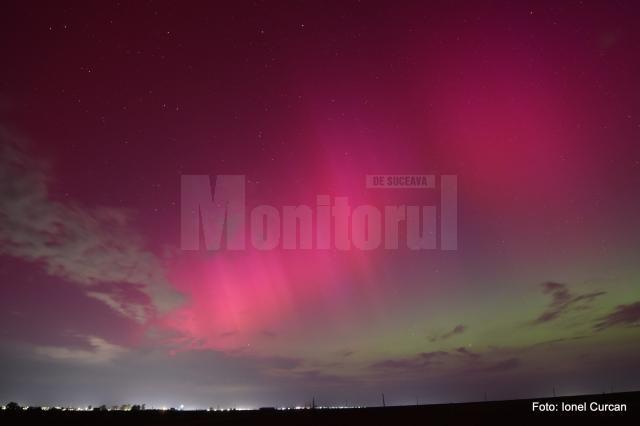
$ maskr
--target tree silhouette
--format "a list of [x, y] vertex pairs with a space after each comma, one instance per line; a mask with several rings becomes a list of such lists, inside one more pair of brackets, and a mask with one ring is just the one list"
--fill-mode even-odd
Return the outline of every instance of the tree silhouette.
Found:
[[21, 408], [21, 406], [15, 402], [11, 401], [13, 402], [9, 402], [6, 406], [6, 410], [15, 411], [20, 410]]

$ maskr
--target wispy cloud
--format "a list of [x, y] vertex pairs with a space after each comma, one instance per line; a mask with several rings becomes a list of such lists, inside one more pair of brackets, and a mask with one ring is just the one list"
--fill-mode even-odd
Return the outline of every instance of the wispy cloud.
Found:
[[459, 324], [449, 331], [445, 333], [440, 334], [429, 337], [429, 341], [431, 342], [435, 342], [445, 340], [457, 335], [461, 334], [465, 332], [467, 328], [465, 325]]
[[86, 338], [89, 345], [88, 349], [62, 347], [56, 346], [39, 346], [35, 348], [35, 353], [46, 357], [61, 361], [68, 361], [94, 364], [95, 363], [103, 363], [111, 361], [126, 353], [128, 350], [125, 348], [108, 342], [101, 338], [94, 336], [89, 336]]
[[609, 314], [599, 319], [594, 329], [603, 330], [615, 326], [640, 326], [640, 302], [636, 302], [628, 305], [619, 305]]
[[498, 373], [515, 369], [521, 366], [521, 359], [511, 351], [493, 350], [481, 352], [475, 352], [463, 346], [449, 351], [436, 351], [420, 353], [412, 357], [384, 359], [369, 366], [375, 372], [381, 372], [409, 378], [427, 374], [443, 373], [448, 374], [465, 374]]
[[345, 349], [336, 352], [336, 355], [343, 358], [347, 358], [352, 356], [355, 352], [354, 350], [349, 349]]
[[541, 284], [543, 294], [550, 296], [552, 300], [542, 314], [531, 323], [535, 325], [547, 323], [557, 319], [574, 310], [581, 310], [589, 308], [594, 299], [607, 293], [602, 291], [580, 294], [575, 294], [571, 292], [566, 284], [554, 282], [546, 282]]
[[[42, 264], [50, 275], [63, 278], [84, 287], [87, 295], [103, 302], [121, 314], [143, 323], [155, 310], [165, 312], [178, 305], [182, 298], [172, 287], [158, 258], [145, 247], [142, 239], [129, 224], [128, 215], [124, 210], [105, 207], [88, 208], [75, 204], [54, 200], [49, 193], [49, 175], [46, 163], [34, 159], [24, 150], [24, 143], [0, 126], [0, 253]], [[99, 285], [103, 283], [129, 284], [149, 297], [148, 303], [132, 302], [114, 288]]]
[[432, 351], [430, 352], [423, 352], [411, 357], [401, 358], [394, 358], [386, 359], [373, 363], [370, 367], [377, 370], [383, 370], [406, 371], [410, 372], [425, 368], [438, 363], [450, 356], [450, 353], [443, 351]]
[[464, 347], [460, 347], [454, 350], [458, 354], [463, 355], [470, 358], [479, 358], [480, 356], [481, 355], [468, 349]]

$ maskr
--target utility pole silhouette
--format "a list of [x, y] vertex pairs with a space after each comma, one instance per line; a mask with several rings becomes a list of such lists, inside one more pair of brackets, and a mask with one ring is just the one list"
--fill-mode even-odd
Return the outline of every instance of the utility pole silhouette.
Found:
[[385, 396], [383, 392], [382, 394], [382, 403], [383, 407], [386, 407]]
[[315, 401], [315, 397], [313, 397], [312, 400], [312, 409], [315, 409], [316, 407]]

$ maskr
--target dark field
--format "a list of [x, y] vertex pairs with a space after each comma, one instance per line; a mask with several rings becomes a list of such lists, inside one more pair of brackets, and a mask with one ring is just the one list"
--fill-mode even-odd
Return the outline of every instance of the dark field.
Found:
[[[352, 409], [318, 409], [277, 411], [268, 409], [249, 411], [208, 412], [204, 411], [161, 411], [149, 410], [138, 412], [113, 411], [109, 412], [33, 411], [1, 412], [0, 417], [1, 424], [72, 424], [95, 425], [111, 424], [118, 425], [231, 425], [254, 424], [295, 425], [378, 424], [486, 424], [490, 422], [540, 424], [638, 424], [638, 409], [640, 402], [640, 392], [621, 393], [538, 399], [450, 404]], [[560, 405], [586, 402], [586, 412], [555, 412], [532, 412], [533, 401]], [[626, 404], [626, 412], [591, 412], [588, 405], [593, 402], [600, 404]]]

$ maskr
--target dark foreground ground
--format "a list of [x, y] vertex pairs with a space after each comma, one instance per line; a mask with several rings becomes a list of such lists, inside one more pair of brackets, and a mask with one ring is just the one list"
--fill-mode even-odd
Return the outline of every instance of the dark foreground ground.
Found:
[[[5, 411], [0, 413], [0, 424], [91, 425], [242, 425], [246, 424], [271, 425], [351, 425], [382, 424], [398, 426], [406, 424], [427, 425], [441, 424], [445, 425], [454, 424], [476, 425], [501, 423], [514, 424], [602, 424], [631, 424], [640, 425], [640, 392], [602, 394], [540, 399], [450, 404], [352, 409], [325, 409], [276, 411], [267, 409], [251, 411], [211, 412], [203, 411], [160, 411], [148, 410], [141, 412], [51, 412], [25, 411], [13, 412]], [[599, 404], [626, 404], [626, 412], [608, 412], [592, 411], [588, 408], [592, 402]], [[586, 403], [586, 412], [561, 412], [562, 403]], [[533, 401], [548, 403], [558, 408], [556, 412], [532, 412]]]

